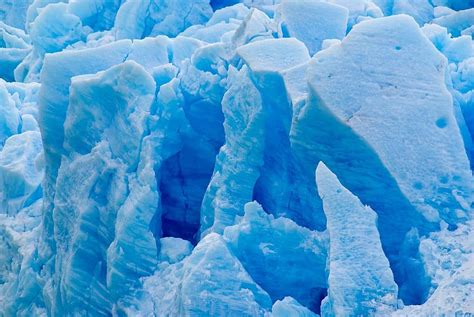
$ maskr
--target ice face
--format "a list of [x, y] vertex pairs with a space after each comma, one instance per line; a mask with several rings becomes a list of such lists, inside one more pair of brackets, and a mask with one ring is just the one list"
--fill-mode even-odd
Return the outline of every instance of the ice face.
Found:
[[144, 285], [145, 292], [136, 311], [132, 311], [132, 315], [143, 316], [153, 315], [166, 316], [182, 315], [191, 316], [213, 315], [248, 316], [264, 316], [265, 312], [270, 309], [271, 303], [270, 297], [251, 278], [238, 260], [233, 254], [221, 236], [215, 233], [210, 233], [198, 243], [190, 255], [186, 257], [180, 262], [174, 264], [164, 263], [160, 264], [155, 274], [145, 280]]
[[17, 1], [9, 0], [2, 0], [0, 3], [0, 20], [4, 22], [13, 27], [23, 29], [25, 25], [26, 15], [29, 6], [34, 0], [21, 0]]
[[[451, 97], [444, 87], [444, 69], [445, 61], [425, 39], [412, 19], [406, 16], [398, 16], [369, 21], [359, 24], [341, 44], [334, 46], [318, 55], [312, 62], [310, 73], [310, 80], [312, 91], [312, 105], [324, 108], [372, 147], [397, 183], [403, 193], [414, 206], [423, 200], [423, 206], [417, 207], [428, 220], [435, 221], [438, 217], [434, 210], [446, 210], [438, 216], [448, 222], [467, 211], [470, 201], [458, 201], [452, 193], [442, 194], [447, 185], [459, 188], [460, 192], [469, 193], [472, 189], [472, 177], [463, 147], [463, 142], [453, 114]], [[339, 65], [346, 65], [345, 59], [363, 61], [363, 51], [374, 44], [373, 57], [361, 69], [355, 64], [344, 72], [340, 72]], [[383, 70], [377, 71], [377, 58], [391, 56], [391, 63], [385, 63]], [[436, 157], [441, 150], [452, 157], [428, 163], [428, 156]], [[415, 53], [424, 55], [424, 63], [409, 64]], [[391, 35], [388, 42], [369, 41], [368, 37], [386, 36]], [[401, 82], [401, 78], [411, 77], [410, 86], [403, 95], [396, 94], [398, 90], [404, 90], [408, 82]], [[438, 89], [425, 87], [426, 82], [432, 78], [437, 78]], [[335, 87], [343, 83], [350, 92], [346, 95], [337, 91]], [[401, 151], [410, 151], [410, 160], [402, 160]], [[301, 115], [302, 119], [310, 113], [311, 105]], [[428, 138], [433, 138], [433, 146], [428, 146]], [[359, 77], [359, 82], [351, 81], [352, 76]], [[377, 120], [382, 114], [386, 115], [384, 120]], [[426, 146], [425, 150], [416, 152], [421, 146]], [[412, 129], [418, 130], [416, 135]], [[366, 87], [366, 91], [359, 88]], [[351, 106], [344, 106], [349, 102]]]
[[472, 271], [473, 239], [474, 97], [473, 0], [69, 0], [0, 0], [0, 316], [255, 316], [438, 315], [472, 311]]
[[0, 190], [2, 199], [1, 206], [2, 213], [11, 214], [15, 214], [22, 209], [38, 199], [42, 196], [40, 184], [43, 178], [42, 149], [41, 136], [38, 131], [27, 131], [20, 134], [16, 134], [8, 138], [0, 154]]
[[[422, 234], [436, 229], [441, 220], [454, 224], [461, 219], [468, 219], [471, 210], [473, 181], [461, 134], [453, 112], [451, 94], [444, 88], [445, 60], [425, 38], [412, 18], [401, 15], [362, 22], [356, 26], [341, 44], [332, 46], [319, 54], [311, 61], [309, 71], [310, 97], [293, 122], [292, 141], [302, 162], [310, 171], [318, 160], [324, 161], [340, 177], [341, 181], [361, 199], [363, 203], [370, 205], [378, 213], [382, 243], [395, 271], [395, 278], [399, 282], [413, 278], [398, 270], [398, 253], [407, 233], [414, 227]], [[423, 62], [414, 62], [416, 54], [423, 54]], [[413, 295], [406, 294], [405, 301]], [[405, 288], [401, 287], [401, 294], [405, 293]]]
[[213, 13], [208, 1], [202, 0], [181, 1], [151, 0], [141, 0], [139, 1], [126, 1], [119, 9], [116, 16], [114, 28], [117, 38], [141, 38], [149, 36], [154, 36], [162, 34], [174, 37], [192, 25], [205, 23]]
[[335, 175], [322, 162], [318, 164], [316, 172], [316, 180], [320, 197], [323, 201], [324, 211], [326, 215], [330, 242], [329, 249], [329, 258], [328, 295], [324, 300], [322, 306], [322, 315], [327, 316], [373, 315], [376, 311], [388, 314], [397, 307], [398, 288], [394, 281], [393, 274], [383, 251], [377, 226], [377, 214], [369, 207], [364, 205], [351, 193], [343, 187]]
[[9, 137], [19, 132], [18, 131], [20, 121], [20, 114], [18, 110], [15, 105], [15, 103], [5, 86], [4, 82], [0, 82], [0, 100], [2, 107], [0, 110], [0, 142], [3, 149], [3, 145], [7, 139]]
[[[283, 217], [275, 218], [271, 215], [267, 215], [258, 203], [254, 202], [245, 205], [245, 213], [235, 226], [230, 226], [225, 229], [224, 236], [233, 251], [249, 273], [253, 276], [255, 281], [265, 289], [274, 300], [290, 296], [305, 306], [310, 308], [314, 311], [319, 311], [320, 302], [326, 293], [326, 258], [328, 251], [326, 234], [309, 230], [298, 225], [288, 218]], [[300, 270], [292, 272], [292, 266], [298, 266]], [[283, 258], [278, 255], [283, 253], [288, 255]]]
[[[58, 236], [56, 260], [64, 268], [58, 282], [62, 286], [58, 306], [63, 306], [66, 313], [71, 314], [81, 310], [87, 300], [86, 285], [94, 285], [98, 295], [93, 307], [100, 312], [106, 312], [111, 297], [119, 301], [124, 291], [137, 277], [151, 272], [156, 260], [156, 247], [154, 235], [148, 228], [156, 209], [158, 198], [152, 163], [148, 162], [147, 147], [144, 139], [155, 91], [155, 85], [151, 76], [139, 65], [134, 62], [127, 62], [95, 75], [73, 77], [71, 85], [68, 111], [64, 125], [64, 144], [65, 154], [62, 158], [56, 182], [53, 216], [56, 226], [54, 230]], [[142, 235], [143, 248], [138, 248], [133, 241], [136, 234]], [[129, 256], [137, 260], [135, 264], [125, 259]], [[109, 293], [105, 285], [114, 285]], [[90, 243], [96, 244], [96, 249], [89, 248]], [[102, 263], [108, 263], [109, 267], [103, 267]]]
[[10, 81], [14, 81], [14, 74], [15, 70], [19, 65], [31, 51], [30, 40], [29, 36], [22, 30], [14, 28], [0, 21], [0, 59], [2, 66], [0, 73], [1, 77], [5, 80]]

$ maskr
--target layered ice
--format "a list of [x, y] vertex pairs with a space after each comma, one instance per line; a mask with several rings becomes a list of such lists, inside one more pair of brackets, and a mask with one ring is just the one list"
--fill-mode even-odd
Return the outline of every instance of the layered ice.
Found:
[[473, 0], [465, 0], [89, 0], [0, 0], [0, 316], [353, 316], [459, 315], [473, 313], [473, 240], [474, 95]]
[[[156, 247], [154, 235], [148, 228], [155, 212], [158, 199], [153, 169], [154, 162], [145, 153], [149, 150], [145, 139], [147, 122], [155, 92], [155, 84], [151, 76], [140, 66], [133, 62], [127, 62], [95, 75], [74, 77], [71, 84], [69, 106], [64, 125], [64, 149], [66, 154], [62, 157], [56, 184], [53, 214], [56, 236], [56, 250], [55, 261], [63, 270], [57, 281], [61, 290], [56, 299], [65, 314], [80, 313], [91, 294], [95, 294], [90, 306], [100, 314], [104, 314], [112, 307], [111, 298], [118, 302], [137, 277], [151, 273], [156, 260]], [[142, 235], [141, 249], [131, 237], [136, 234]], [[96, 245], [94, 249], [87, 248], [90, 242]], [[82, 183], [81, 190], [73, 184]], [[135, 141], [123, 143], [124, 140]]]
[[222, 237], [215, 233], [211, 233], [201, 240], [189, 256], [185, 257], [182, 261], [176, 263], [162, 262], [153, 276], [146, 279], [144, 285], [145, 292], [137, 311], [130, 312], [134, 315], [143, 316], [155, 315], [160, 316], [177, 316], [181, 315], [188, 316], [217, 315], [244, 316], [264, 316], [266, 310], [271, 307], [271, 300], [267, 293], [257, 284], [251, 278], [238, 260], [232, 253]]

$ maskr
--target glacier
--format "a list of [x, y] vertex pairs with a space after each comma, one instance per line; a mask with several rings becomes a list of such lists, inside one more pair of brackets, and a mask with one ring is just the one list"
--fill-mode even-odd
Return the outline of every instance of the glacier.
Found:
[[260, 316], [264, 317], [369, 316], [471, 316], [474, 309], [474, 0], [0, 0], [0, 316]]

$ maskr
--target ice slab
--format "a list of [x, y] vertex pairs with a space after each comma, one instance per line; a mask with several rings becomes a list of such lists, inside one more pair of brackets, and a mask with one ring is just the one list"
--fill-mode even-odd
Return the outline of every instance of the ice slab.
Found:
[[284, 1], [278, 6], [277, 13], [277, 18], [279, 22], [279, 31], [283, 37], [294, 37], [305, 43], [311, 56], [321, 49], [322, 42], [326, 39], [341, 39], [345, 36], [346, 32], [348, 17], [348, 10], [344, 7], [319, 1], [312, 1], [307, 0], [303, 1]]

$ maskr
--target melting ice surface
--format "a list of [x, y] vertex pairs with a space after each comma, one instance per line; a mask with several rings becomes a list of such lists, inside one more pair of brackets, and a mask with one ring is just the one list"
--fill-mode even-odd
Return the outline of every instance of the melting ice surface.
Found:
[[0, 316], [6, 316], [355, 316], [429, 316], [474, 314], [474, 1], [468, 0], [73, 0], [0, 0]]

